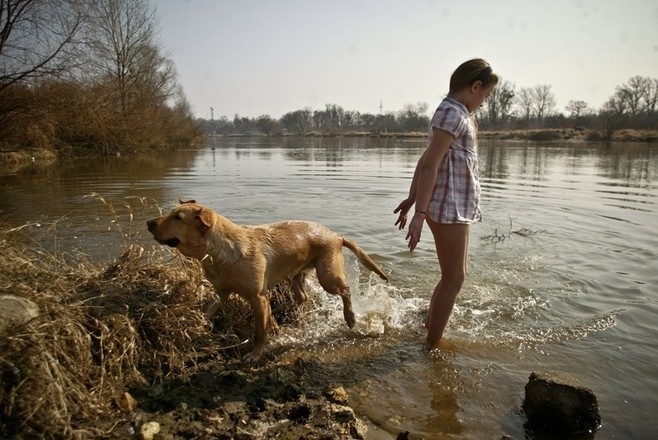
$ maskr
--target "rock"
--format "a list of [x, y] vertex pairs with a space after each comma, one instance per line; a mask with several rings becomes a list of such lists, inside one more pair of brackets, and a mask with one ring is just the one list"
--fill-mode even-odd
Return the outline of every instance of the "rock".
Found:
[[523, 408], [531, 426], [553, 434], [563, 436], [596, 431], [601, 425], [597, 399], [593, 392], [582, 384], [575, 378], [567, 373], [560, 371], [532, 372], [525, 388], [525, 397]]
[[128, 392], [124, 392], [116, 401], [117, 405], [120, 409], [122, 411], [126, 413], [132, 412], [137, 406], [137, 402]]
[[0, 331], [3, 331], [11, 326], [20, 325], [29, 321], [38, 316], [39, 316], [40, 312], [38, 305], [29, 299], [12, 295], [0, 295]]
[[347, 405], [348, 401], [348, 395], [346, 391], [342, 386], [339, 386], [334, 388], [326, 390], [325, 394], [327, 398], [330, 402], [342, 405]]
[[160, 427], [159, 423], [155, 422], [148, 422], [141, 426], [140, 433], [140, 440], [153, 440], [156, 434], [160, 433]]
[[333, 419], [340, 423], [345, 423], [354, 422], [357, 420], [352, 408], [345, 406], [333, 404], [328, 408], [331, 414]]

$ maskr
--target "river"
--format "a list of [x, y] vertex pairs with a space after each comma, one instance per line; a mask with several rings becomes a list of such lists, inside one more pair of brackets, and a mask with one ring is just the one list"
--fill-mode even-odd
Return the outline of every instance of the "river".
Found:
[[596, 439], [646, 439], [658, 436], [658, 392], [656, 324], [658, 313], [658, 144], [539, 143], [483, 140], [480, 146], [483, 221], [472, 228], [469, 274], [446, 331], [449, 349], [429, 351], [424, 348], [424, 320], [429, 297], [439, 275], [431, 233], [426, 227], [417, 250], [409, 254], [403, 232], [394, 227], [393, 209], [405, 197], [416, 162], [426, 143], [420, 139], [330, 138], [219, 138], [205, 146], [143, 158], [71, 159], [50, 167], [35, 165], [15, 173], [0, 175], [0, 215], [7, 224], [34, 227], [46, 247], [64, 255], [84, 254], [101, 263], [119, 256], [124, 242], [153, 245], [143, 221], [173, 207], [179, 199], [196, 199], [237, 223], [265, 223], [287, 219], [306, 219], [320, 222], [358, 242], [391, 275], [389, 285], [367, 274], [349, 253], [345, 253], [358, 323], [352, 331], [344, 325], [339, 303], [328, 295], [302, 328], [288, 328], [271, 339], [270, 349], [282, 357], [311, 357], [324, 363], [328, 377], [347, 388], [356, 410], [392, 433], [408, 430], [429, 439], [468, 439], [499, 438], [504, 433], [524, 439], [523, 417], [520, 408], [531, 371], [557, 369], [570, 372], [597, 394], [603, 424]]

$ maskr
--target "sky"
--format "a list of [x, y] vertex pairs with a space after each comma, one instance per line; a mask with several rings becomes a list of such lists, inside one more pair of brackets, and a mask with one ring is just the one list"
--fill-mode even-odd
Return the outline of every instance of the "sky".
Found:
[[160, 28], [160, 39], [164, 50], [175, 63], [179, 80], [196, 117], [210, 119], [212, 106], [214, 118], [239, 116], [253, 118], [264, 114], [278, 119], [286, 113], [307, 108], [323, 110], [326, 104], [336, 104], [345, 110], [376, 114], [400, 111], [407, 105], [426, 103], [431, 112], [447, 93], [450, 76], [458, 65], [471, 58], [485, 58], [501, 78], [519, 88], [549, 85], [556, 100], [556, 110], [564, 113], [569, 100], [583, 100], [593, 109], [599, 109], [614, 93], [616, 88], [635, 76], [658, 78], [658, 1], [650, 0], [243, 0], [154, 0]]

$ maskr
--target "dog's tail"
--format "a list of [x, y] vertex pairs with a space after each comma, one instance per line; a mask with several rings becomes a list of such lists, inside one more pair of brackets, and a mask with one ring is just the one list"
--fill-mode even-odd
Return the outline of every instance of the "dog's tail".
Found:
[[382, 279], [388, 282], [388, 278], [381, 269], [370, 257], [364, 250], [353, 241], [345, 237], [342, 237], [343, 245], [349, 249], [355, 254], [362, 265], [379, 275]]

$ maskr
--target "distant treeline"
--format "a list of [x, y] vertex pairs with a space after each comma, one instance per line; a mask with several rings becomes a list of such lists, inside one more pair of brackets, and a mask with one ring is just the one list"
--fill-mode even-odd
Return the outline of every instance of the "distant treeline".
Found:
[[[345, 110], [336, 104], [328, 104], [321, 110], [306, 108], [287, 113], [277, 120], [267, 115], [251, 118], [236, 116], [210, 120], [193, 118], [191, 108], [178, 81], [174, 65], [159, 43], [156, 12], [150, 0], [0, 0], [0, 152], [39, 148], [73, 153], [106, 154], [191, 144], [201, 134], [286, 134], [405, 133], [427, 131], [431, 110], [426, 103], [407, 105], [399, 111], [374, 114]], [[599, 131], [606, 137], [623, 128], [658, 129], [658, 80], [639, 76], [618, 87], [602, 108], [593, 110], [585, 101], [572, 100], [563, 111], [556, 110], [555, 99], [550, 86], [540, 85], [530, 88], [519, 88], [507, 81], [502, 81], [477, 115], [480, 128], [489, 130], [585, 127]]]
[[[562, 112], [557, 109], [554, 95], [549, 85], [540, 85], [530, 88], [517, 88], [513, 83], [503, 80], [476, 114], [480, 130], [521, 130], [544, 129], [585, 128], [599, 131], [604, 138], [611, 138], [614, 132], [621, 129], [658, 129], [658, 79], [647, 78], [636, 76], [617, 88], [614, 93], [600, 109], [593, 109], [585, 101], [571, 100]], [[399, 111], [374, 114], [345, 110], [336, 104], [327, 104], [323, 110], [302, 109], [287, 113], [277, 120], [267, 115], [252, 118], [242, 117], [236, 114], [232, 120], [225, 116], [217, 119], [197, 119], [197, 124], [204, 134], [228, 135], [233, 134], [263, 134], [267, 135], [320, 133], [327, 134], [366, 133], [374, 134], [393, 133], [426, 132], [429, 122], [428, 103], [419, 103], [415, 105], [407, 105]]]
[[148, 0], [5, 0], [0, 3], [0, 151], [40, 148], [83, 154], [111, 154], [126, 151], [174, 146], [189, 143], [200, 136], [189, 105], [178, 82], [174, 65], [165, 55], [158, 41], [155, 11]]

